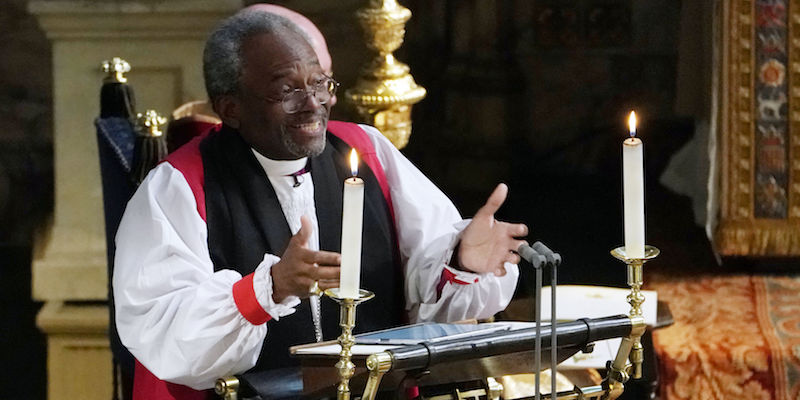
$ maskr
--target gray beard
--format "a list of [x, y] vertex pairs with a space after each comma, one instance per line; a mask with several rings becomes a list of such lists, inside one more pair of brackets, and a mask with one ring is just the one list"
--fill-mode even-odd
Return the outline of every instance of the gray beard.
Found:
[[304, 147], [292, 140], [291, 135], [284, 130], [281, 130], [281, 139], [286, 149], [293, 155], [299, 158], [306, 157], [314, 157], [319, 155], [324, 151], [326, 144], [325, 136], [323, 136], [318, 140], [315, 141]]

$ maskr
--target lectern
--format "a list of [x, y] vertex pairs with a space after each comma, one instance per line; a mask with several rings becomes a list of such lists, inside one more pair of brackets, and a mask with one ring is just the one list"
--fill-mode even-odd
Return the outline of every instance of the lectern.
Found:
[[[535, 328], [510, 329], [468, 337], [425, 342], [386, 349], [375, 347], [376, 353], [352, 356], [356, 365], [355, 375], [350, 379], [354, 397], [363, 394], [363, 399], [373, 399], [380, 393], [392, 394], [410, 386], [424, 387], [485, 379], [494, 376], [529, 373], [533, 370], [533, 351], [536, 335]], [[245, 398], [259, 396], [264, 399], [303, 398], [313, 399], [335, 396], [338, 377], [333, 367], [339, 355], [309, 352], [306, 345], [291, 349], [301, 361], [301, 367], [250, 373], [219, 380], [217, 387], [218, 394]], [[594, 341], [630, 336], [641, 322], [628, 316], [620, 315], [601, 318], [590, 318], [558, 324], [554, 333], [548, 325], [541, 328], [543, 360], [550, 360], [549, 353], [555, 349], [559, 363], [580, 351], [588, 351]], [[558, 394], [558, 398], [598, 399], [615, 389], [605, 384]], [[552, 350], [550, 343], [555, 333], [557, 348]], [[549, 362], [544, 362], [541, 368], [550, 368]], [[324, 346], [326, 342], [312, 346]], [[300, 354], [300, 347], [306, 350]], [[237, 391], [231, 390], [236, 385]]]

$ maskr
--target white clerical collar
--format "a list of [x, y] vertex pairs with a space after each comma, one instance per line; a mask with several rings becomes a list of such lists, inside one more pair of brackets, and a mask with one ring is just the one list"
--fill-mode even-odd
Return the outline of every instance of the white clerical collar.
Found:
[[304, 157], [296, 160], [275, 160], [265, 157], [252, 148], [251, 150], [268, 176], [289, 176], [299, 171], [305, 167], [308, 161], [308, 157]]

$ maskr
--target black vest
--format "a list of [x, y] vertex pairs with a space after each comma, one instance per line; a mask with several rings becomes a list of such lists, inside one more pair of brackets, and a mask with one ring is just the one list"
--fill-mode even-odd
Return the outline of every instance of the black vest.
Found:
[[[209, 249], [215, 270], [232, 269], [245, 275], [253, 273], [267, 252], [281, 257], [292, 235], [276, 195], [263, 169], [237, 131], [224, 126], [219, 132], [213, 132], [199, 145], [203, 161]], [[365, 199], [362, 244], [361, 287], [374, 292], [376, 297], [358, 307], [355, 332], [365, 332], [400, 325], [405, 321], [403, 280], [391, 216], [375, 176], [366, 164], [360, 163], [359, 176], [365, 180]], [[322, 154], [310, 160], [315, 193], [314, 197], [319, 229], [320, 250], [340, 252], [343, 181], [351, 174], [347, 163], [350, 146], [328, 132], [326, 147]], [[293, 314], [276, 320], [267, 321], [268, 331], [256, 369], [280, 368], [299, 364], [287, 354], [289, 346], [314, 342], [315, 336], [309, 301], [304, 299]], [[323, 335], [325, 340], [335, 339], [340, 333], [338, 304], [323, 296], [321, 307]]]

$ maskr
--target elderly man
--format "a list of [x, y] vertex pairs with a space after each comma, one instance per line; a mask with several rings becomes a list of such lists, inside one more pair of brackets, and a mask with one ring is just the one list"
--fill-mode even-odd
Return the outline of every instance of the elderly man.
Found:
[[[120, 338], [138, 360], [136, 383], [142, 396], [151, 395], [140, 375], [202, 390], [211, 388], [216, 377], [257, 368], [279, 368], [295, 364], [286, 351], [293, 345], [337, 336], [338, 309], [331, 301], [308, 295], [316, 281], [321, 289], [338, 287], [343, 180], [350, 174], [346, 155], [352, 147], [366, 156], [358, 173], [366, 181], [361, 286], [376, 293], [376, 298], [360, 307], [357, 330], [366, 331], [420, 321], [446, 321], [488, 317], [506, 307], [516, 286], [518, 256], [515, 252], [529, 231], [525, 225], [495, 221], [494, 214], [504, 201], [508, 190], [501, 183], [472, 220], [462, 220], [452, 203], [373, 127], [327, 121], [337, 83], [325, 73], [305, 36], [289, 20], [251, 7], [224, 21], [209, 38], [204, 54], [204, 74], [210, 101], [223, 122], [219, 129], [182, 147], [149, 174], [129, 203], [119, 229], [113, 282]], [[188, 389], [169, 389], [173, 395]]]

